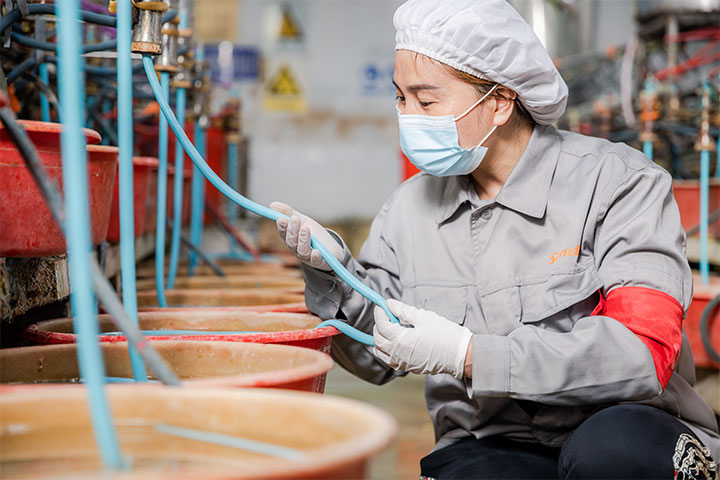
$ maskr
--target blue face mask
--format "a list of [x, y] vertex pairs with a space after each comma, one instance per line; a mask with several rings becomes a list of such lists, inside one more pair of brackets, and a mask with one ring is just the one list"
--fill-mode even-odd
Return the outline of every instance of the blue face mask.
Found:
[[400, 145], [403, 152], [414, 165], [422, 171], [435, 176], [451, 176], [468, 174], [474, 171], [481, 163], [487, 151], [482, 145], [498, 126], [494, 126], [478, 145], [468, 150], [462, 149], [459, 144], [456, 122], [467, 115], [495, 90], [497, 84], [493, 88], [461, 115], [457, 118], [451, 115], [443, 116], [411, 115], [401, 114], [398, 107], [398, 115], [400, 138]]

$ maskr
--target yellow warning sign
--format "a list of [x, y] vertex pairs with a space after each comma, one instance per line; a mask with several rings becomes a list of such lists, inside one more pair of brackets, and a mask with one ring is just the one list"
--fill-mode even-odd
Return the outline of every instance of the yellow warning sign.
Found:
[[265, 109], [272, 111], [290, 111], [297, 112], [306, 110], [307, 104], [301, 88], [290, 68], [287, 64], [281, 64], [266, 86], [265, 91], [264, 105]]
[[282, 40], [298, 40], [302, 38], [302, 31], [289, 6], [285, 5], [282, 9], [281, 18], [281, 22], [278, 37]]
[[275, 76], [268, 85], [268, 89], [272, 94], [279, 95], [298, 95], [301, 93], [299, 87], [287, 65], [282, 65]]

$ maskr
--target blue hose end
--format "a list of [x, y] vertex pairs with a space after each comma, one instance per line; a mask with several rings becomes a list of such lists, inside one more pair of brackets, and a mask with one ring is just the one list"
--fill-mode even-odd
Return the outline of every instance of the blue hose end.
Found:
[[331, 319], [322, 322], [314, 328], [321, 328], [331, 326], [335, 328], [352, 339], [360, 343], [371, 346], [374, 346], [373, 336], [365, 333], [340, 320], [335, 319]]

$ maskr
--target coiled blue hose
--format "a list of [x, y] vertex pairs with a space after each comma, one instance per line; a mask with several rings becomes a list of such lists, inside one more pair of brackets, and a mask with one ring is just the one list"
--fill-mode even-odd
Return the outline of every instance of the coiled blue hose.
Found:
[[[162, 90], [155, 74], [152, 58], [148, 55], [143, 55], [143, 63], [148, 81], [157, 100], [163, 115], [169, 123], [175, 134], [194, 163], [208, 180], [219, 190], [232, 201], [256, 214], [275, 221], [285, 215], [250, 200], [230, 188], [207, 164], [187, 136], [182, 127], [175, 117], [168, 103], [162, 95]], [[391, 320], [398, 323], [396, 318], [389, 309], [384, 298], [351, 274], [329, 250], [314, 237], [311, 237], [311, 246], [319, 251], [324, 259], [339, 277], [360, 294], [383, 309]]]

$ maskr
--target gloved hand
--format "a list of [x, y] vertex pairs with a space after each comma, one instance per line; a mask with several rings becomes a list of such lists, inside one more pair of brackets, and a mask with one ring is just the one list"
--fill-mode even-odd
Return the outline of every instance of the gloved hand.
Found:
[[465, 366], [465, 359], [472, 335], [470, 330], [430, 311], [419, 309], [391, 299], [387, 301], [388, 308], [401, 321], [411, 325], [415, 328], [405, 327], [391, 322], [385, 312], [379, 306], [374, 309], [375, 326], [373, 331], [375, 356], [393, 368], [419, 374], [449, 374], [462, 379]]
[[327, 231], [324, 227], [312, 219], [296, 211], [290, 206], [280, 202], [274, 202], [270, 204], [270, 208], [286, 215], [290, 218], [279, 217], [276, 223], [279, 235], [286, 243], [288, 247], [303, 263], [320, 270], [331, 271], [331, 267], [322, 257], [319, 250], [312, 248], [311, 243], [311, 235], [323, 244], [338, 260], [342, 259], [343, 253], [343, 248]]

